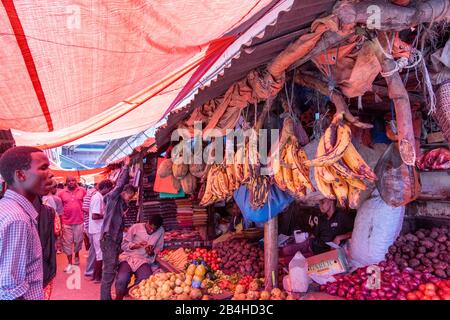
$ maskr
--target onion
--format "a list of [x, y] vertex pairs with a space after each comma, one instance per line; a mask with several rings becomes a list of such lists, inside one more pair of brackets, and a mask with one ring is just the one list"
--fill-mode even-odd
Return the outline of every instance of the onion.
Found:
[[434, 277], [432, 277], [428, 280], [434, 284], [436, 284], [442, 280], [438, 278], [433, 276]]
[[403, 284], [400, 284], [399, 287], [400, 290], [407, 293], [408, 292], [410, 291], [410, 288]]
[[392, 292], [387, 292], [386, 294], [386, 298], [391, 299], [395, 296], [394, 295]]

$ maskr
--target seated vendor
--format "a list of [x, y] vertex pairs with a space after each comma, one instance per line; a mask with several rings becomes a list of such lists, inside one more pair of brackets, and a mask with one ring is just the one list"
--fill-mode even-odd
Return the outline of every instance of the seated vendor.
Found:
[[119, 265], [115, 283], [116, 291], [116, 300], [122, 300], [127, 292], [127, 288], [133, 274], [136, 276], [135, 285], [150, 277], [152, 273], [151, 264], [154, 263], [156, 256], [163, 249], [164, 241], [164, 235], [163, 220], [160, 215], [152, 215], [147, 223], [138, 223], [130, 227], [122, 243], [122, 248], [123, 252], [119, 257]]
[[345, 240], [351, 238], [354, 222], [354, 218], [348, 213], [336, 208], [336, 200], [324, 199], [320, 201], [320, 210], [322, 214], [319, 218], [317, 224], [313, 229], [313, 234], [306, 241], [301, 244], [301, 248], [299, 249], [302, 253], [306, 257], [326, 252], [331, 250], [330, 246], [325, 243], [332, 242], [338, 245], [342, 245]]

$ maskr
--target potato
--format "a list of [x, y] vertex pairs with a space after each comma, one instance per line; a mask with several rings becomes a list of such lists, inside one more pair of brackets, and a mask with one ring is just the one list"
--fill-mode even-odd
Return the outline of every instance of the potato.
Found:
[[429, 252], [425, 254], [426, 257], [430, 259], [436, 258], [438, 256], [438, 252], [434, 251], [430, 252]]
[[440, 269], [436, 271], [435, 274], [437, 276], [441, 278], [444, 278], [444, 280], [447, 276], [446, 272], [443, 270]]
[[419, 266], [421, 262], [417, 259], [410, 259], [408, 263], [409, 267], [414, 268], [418, 267]]
[[420, 239], [424, 239], [425, 238], [425, 234], [421, 231], [417, 231], [415, 235]]
[[447, 236], [445, 235], [442, 235], [438, 236], [436, 240], [440, 243], [445, 243], [447, 240]]
[[430, 238], [435, 239], [437, 239], [439, 235], [439, 233], [435, 230], [433, 230], [430, 234]]

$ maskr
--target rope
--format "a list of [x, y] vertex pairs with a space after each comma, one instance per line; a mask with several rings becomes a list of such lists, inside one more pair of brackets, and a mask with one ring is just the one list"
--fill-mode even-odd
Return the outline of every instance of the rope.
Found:
[[395, 66], [392, 70], [379, 73], [384, 77], [389, 77], [396, 73], [401, 71], [404, 69], [408, 69], [415, 68], [419, 63], [423, 61], [423, 57], [421, 52], [415, 49], [411, 51], [413, 52], [412, 58], [409, 59], [405, 57], [402, 57], [396, 61], [393, 62], [395, 62]]

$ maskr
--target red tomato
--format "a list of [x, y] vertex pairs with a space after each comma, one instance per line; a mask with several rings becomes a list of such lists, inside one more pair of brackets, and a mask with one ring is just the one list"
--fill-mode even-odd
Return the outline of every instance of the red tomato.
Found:
[[448, 293], [441, 295], [442, 300], [450, 301], [450, 294]]
[[421, 284], [419, 287], [419, 290], [423, 292], [427, 289], [426, 288], [425, 284]]
[[431, 300], [431, 297], [427, 296], [423, 296], [425, 297], [421, 298], [421, 300]]
[[436, 296], [434, 296], [430, 299], [433, 300], [441, 300], [440, 297]]
[[426, 290], [424, 293], [426, 297], [430, 297], [430, 298], [436, 295], [435, 291], [431, 290]]
[[436, 290], [436, 286], [432, 283], [427, 283], [425, 286], [425, 290], [430, 290], [434, 291]]
[[422, 291], [416, 291], [415, 293], [418, 298], [421, 299], [425, 296], [424, 295]]
[[417, 295], [413, 292], [409, 292], [406, 297], [408, 301], [409, 300], [418, 300], [418, 299]]

